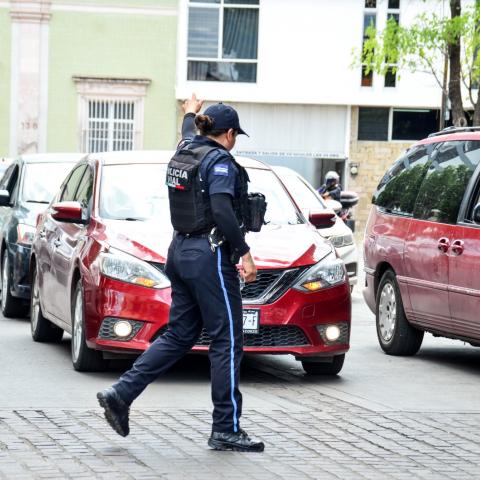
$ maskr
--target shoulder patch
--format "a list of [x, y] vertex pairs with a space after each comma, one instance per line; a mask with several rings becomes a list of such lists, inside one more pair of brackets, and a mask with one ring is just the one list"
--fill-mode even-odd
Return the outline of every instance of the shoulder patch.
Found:
[[219, 163], [213, 166], [213, 174], [219, 176], [228, 176], [229, 172], [229, 165], [225, 163]]

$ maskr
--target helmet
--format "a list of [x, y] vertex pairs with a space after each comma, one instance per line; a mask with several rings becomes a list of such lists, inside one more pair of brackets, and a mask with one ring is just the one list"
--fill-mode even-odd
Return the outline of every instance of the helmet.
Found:
[[334, 181], [332, 180], [339, 181], [340, 178], [338, 173], [335, 171], [328, 171], [325, 176], [325, 183]]

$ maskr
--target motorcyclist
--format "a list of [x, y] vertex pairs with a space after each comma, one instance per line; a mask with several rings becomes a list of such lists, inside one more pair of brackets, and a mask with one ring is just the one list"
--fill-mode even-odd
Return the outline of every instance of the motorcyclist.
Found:
[[325, 199], [330, 199], [340, 201], [342, 188], [339, 182], [340, 178], [339, 174], [335, 171], [328, 171], [325, 176], [325, 182], [318, 190], [319, 194]]

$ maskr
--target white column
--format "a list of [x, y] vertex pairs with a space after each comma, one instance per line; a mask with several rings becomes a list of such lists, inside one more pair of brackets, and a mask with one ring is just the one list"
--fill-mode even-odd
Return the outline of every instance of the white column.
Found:
[[48, 34], [51, 2], [47, 0], [28, 1], [24, 0], [12, 0], [10, 10], [12, 26], [12, 47], [11, 70], [12, 74], [11, 99], [11, 119], [10, 155], [41, 152], [46, 150], [47, 128], [48, 83]]

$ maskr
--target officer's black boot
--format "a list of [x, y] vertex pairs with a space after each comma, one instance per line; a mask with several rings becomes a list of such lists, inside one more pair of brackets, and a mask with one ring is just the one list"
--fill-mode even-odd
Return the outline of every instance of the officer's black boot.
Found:
[[208, 445], [215, 450], [225, 450], [249, 452], [264, 452], [264, 442], [252, 440], [244, 430], [240, 429], [237, 433], [230, 433], [212, 432], [211, 436], [208, 442]]
[[121, 436], [126, 437], [129, 433], [129, 407], [121, 398], [114, 388], [110, 387], [97, 393], [97, 398], [101, 407], [105, 409], [104, 414], [107, 421], [112, 428]]

